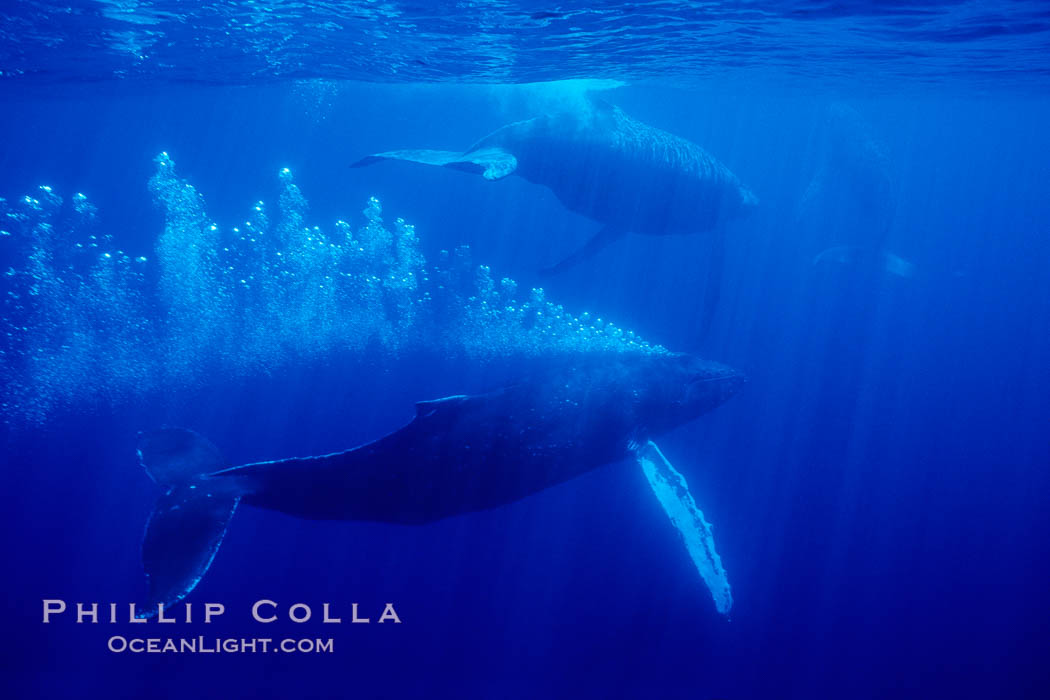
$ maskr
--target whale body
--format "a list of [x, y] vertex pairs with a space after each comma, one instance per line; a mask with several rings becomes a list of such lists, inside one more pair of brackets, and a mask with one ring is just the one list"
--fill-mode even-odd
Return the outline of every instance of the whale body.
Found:
[[[590, 108], [541, 116], [503, 126], [462, 152], [427, 150], [398, 150], [369, 155], [351, 166], [359, 167], [385, 160], [410, 161], [476, 173], [491, 181], [514, 175], [549, 188], [566, 208], [600, 223], [603, 227], [581, 248], [544, 272], [555, 273], [576, 265], [627, 233], [650, 235], [707, 233], [758, 205], [756, 196], [724, 165], [698, 144], [634, 119], [615, 106], [598, 99], [590, 99]], [[721, 241], [716, 238], [708, 281], [709, 317], [717, 297], [721, 268]]]
[[[589, 359], [486, 394], [450, 397], [417, 403], [415, 418], [399, 430], [364, 446], [323, 456], [277, 460], [229, 467], [211, 442], [189, 430], [171, 427], [139, 436], [138, 458], [151, 477], [165, 489], [148, 521], [142, 552], [152, 606], [170, 606], [190, 593], [207, 570], [237, 507], [242, 504], [312, 519], [355, 520], [418, 524], [507, 504], [605, 465], [634, 455], [650, 469], [665, 462], [648, 440], [692, 420], [724, 402], [737, 391], [744, 377], [733, 369], [684, 354], [625, 355]], [[667, 463], [665, 480], [685, 482]]]

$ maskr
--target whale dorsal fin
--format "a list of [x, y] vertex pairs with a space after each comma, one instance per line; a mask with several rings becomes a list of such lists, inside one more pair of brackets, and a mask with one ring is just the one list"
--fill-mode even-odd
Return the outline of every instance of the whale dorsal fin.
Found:
[[517, 167], [517, 159], [510, 153], [498, 147], [488, 147], [464, 153], [448, 151], [417, 149], [386, 152], [370, 155], [354, 163], [350, 167], [360, 167], [384, 160], [399, 160], [446, 167], [482, 175], [486, 180], [499, 180], [513, 173]]

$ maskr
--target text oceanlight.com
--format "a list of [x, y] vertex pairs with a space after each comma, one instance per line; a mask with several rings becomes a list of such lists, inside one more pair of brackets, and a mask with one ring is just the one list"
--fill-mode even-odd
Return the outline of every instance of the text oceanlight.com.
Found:
[[107, 645], [110, 652], [121, 653], [265, 653], [270, 652], [293, 653], [332, 653], [334, 649], [333, 638], [299, 639], [243, 638], [209, 638], [204, 636], [177, 639], [171, 638], [128, 638], [118, 635], [109, 638]]

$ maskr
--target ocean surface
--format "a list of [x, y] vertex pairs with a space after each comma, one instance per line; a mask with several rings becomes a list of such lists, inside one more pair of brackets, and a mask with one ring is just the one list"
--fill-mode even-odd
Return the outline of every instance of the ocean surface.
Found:
[[[0, 518], [5, 565], [0, 672], [2, 697], [763, 698], [1050, 698], [1050, 196], [1050, 10], [1044, 2], [644, 2], [632, 4], [495, 2], [125, 2], [8, 2], [0, 10], [0, 440], [5, 505]], [[417, 401], [515, 386], [549, 365], [615, 353], [690, 353], [746, 372], [748, 383], [722, 407], [654, 439], [702, 509], [732, 589], [732, 610], [723, 615], [635, 460], [614, 463], [506, 506], [419, 526], [307, 520], [241, 506], [209, 570], [191, 594], [192, 623], [128, 622], [127, 606], [148, 598], [140, 547], [159, 488], [137, 462], [138, 433], [178, 425], [208, 436], [230, 465], [335, 452], [374, 440], [412, 421]], [[537, 183], [394, 161], [351, 169], [365, 155], [405, 148], [461, 151], [503, 125], [549, 113], [586, 114], [608, 106], [703, 147], [758, 198], [754, 210], [696, 235], [625, 235], [563, 274], [541, 275], [603, 228]], [[142, 653], [110, 651], [111, 638], [331, 638], [331, 653]], [[278, 622], [256, 623], [249, 611], [262, 598], [278, 603]], [[75, 603], [99, 603], [99, 623], [76, 623]], [[65, 600], [69, 610], [43, 624], [43, 600]], [[310, 622], [288, 620], [294, 603], [312, 607]], [[224, 604], [226, 613], [205, 625], [206, 602]], [[389, 602], [401, 621], [378, 623]], [[321, 623], [324, 603], [343, 624]]]

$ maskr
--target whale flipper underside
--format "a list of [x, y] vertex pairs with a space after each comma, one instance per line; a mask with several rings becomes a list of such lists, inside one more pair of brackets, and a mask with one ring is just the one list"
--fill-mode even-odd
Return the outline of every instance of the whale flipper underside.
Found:
[[222, 467], [223, 463], [217, 449], [203, 437], [189, 430], [177, 429], [164, 429], [140, 436], [138, 453], [143, 466], [154, 480], [168, 489], [157, 501], [150, 516], [142, 544], [142, 558], [149, 585], [149, 603], [155, 613], [158, 603], [170, 608], [192, 591], [208, 569], [220, 545], [240, 499], [225, 483], [206, 480], [205, 475]]
[[635, 451], [636, 457], [658, 500], [679, 533], [701, 577], [712, 595], [717, 611], [727, 617], [733, 604], [731, 589], [726, 572], [715, 548], [711, 524], [707, 522], [690, 494], [686, 480], [670, 463], [654, 443], [650, 441]]
[[351, 167], [361, 167], [385, 160], [400, 160], [444, 167], [482, 175], [486, 180], [499, 180], [513, 173], [518, 164], [514, 155], [501, 148], [490, 147], [474, 150], [466, 153], [460, 152], [421, 149], [392, 151], [369, 155], [352, 164]]

